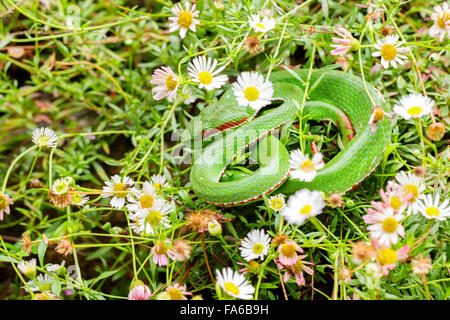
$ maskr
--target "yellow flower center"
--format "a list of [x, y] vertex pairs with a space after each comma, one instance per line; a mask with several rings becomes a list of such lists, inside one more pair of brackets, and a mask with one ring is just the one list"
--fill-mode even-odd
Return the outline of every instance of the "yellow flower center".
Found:
[[177, 81], [173, 80], [173, 79], [172, 75], [169, 75], [166, 79], [166, 87], [171, 91], [173, 91], [176, 87], [178, 83]]
[[293, 268], [295, 272], [296, 273], [300, 272], [303, 268], [303, 263], [301, 259], [299, 258], [295, 264], [294, 263]]
[[294, 257], [292, 256], [296, 255], [296, 246], [295, 248], [294, 244], [283, 244], [281, 248], [281, 252], [284, 256], [289, 257]]
[[280, 199], [276, 198], [271, 201], [270, 206], [275, 210], [280, 210], [283, 206], [283, 201]]
[[265, 27], [262, 23], [258, 23], [255, 25], [259, 28], [264, 29]]
[[392, 233], [395, 231], [396, 231], [398, 225], [398, 221], [395, 219], [391, 217], [387, 217], [382, 223], [382, 226], [383, 230], [387, 233]]
[[56, 187], [56, 191], [59, 193], [60, 193], [66, 190], [68, 186], [66, 185], [68, 184], [62, 183], [60, 185], [59, 183]]
[[140, 199], [139, 201], [142, 208], [144, 209], [151, 208], [153, 204], [154, 199], [153, 196], [149, 195], [143, 195]]
[[156, 246], [156, 248], [155, 250], [156, 254], [160, 255], [164, 255], [168, 252], [169, 248], [166, 246], [165, 246], [160, 240]]
[[239, 288], [236, 285], [231, 282], [226, 282], [224, 285], [226, 291], [231, 293], [235, 295], [238, 295], [240, 291], [239, 292]]
[[397, 50], [395, 46], [390, 44], [385, 44], [381, 49], [381, 56], [385, 59], [383, 60], [389, 61], [393, 60], [396, 56], [397, 54]]
[[200, 72], [198, 76], [199, 77], [199, 81], [203, 84], [207, 85], [211, 83], [213, 78], [212, 77], [211, 73], [204, 71], [202, 72]]
[[258, 89], [252, 86], [248, 87], [244, 90], [244, 95], [246, 99], [250, 101], [254, 101], [258, 99], [260, 93]]
[[257, 261], [251, 260], [249, 263], [249, 268], [253, 270], [254, 271], [258, 270], [259, 268], [259, 263]]
[[395, 251], [389, 248], [383, 248], [385, 249], [381, 249], [377, 255], [377, 258], [379, 262], [383, 265], [387, 265], [395, 263], [397, 260], [397, 255]]
[[261, 254], [263, 252], [264, 246], [260, 243], [258, 243], [254, 245], [253, 248], [253, 252], [256, 254]]
[[7, 205], [8, 205], [6, 197], [4, 196], [0, 193], [0, 211], [6, 209]]
[[161, 212], [153, 210], [148, 214], [147, 218], [146, 216], [146, 221], [153, 227], [157, 226], [161, 221], [162, 220], [162, 216]]
[[126, 191], [128, 190], [125, 186], [125, 184], [123, 183], [117, 183], [114, 187], [113, 191], [118, 192], [114, 194], [116, 197], [121, 198], [126, 197], [127, 193]]
[[309, 159], [305, 161], [300, 165], [300, 169], [305, 172], [310, 172], [315, 170], [315, 166], [313, 162]]
[[193, 19], [192, 14], [188, 11], [184, 10], [186, 11], [181, 12], [178, 17], [178, 23], [180, 26], [180, 27], [185, 29], [189, 28], [192, 23]]
[[37, 140], [38, 145], [42, 146], [46, 146], [48, 145], [49, 137], [46, 135], [42, 135], [38, 137]]
[[442, 29], [446, 29], [446, 23], [450, 18], [450, 13], [448, 11], [444, 11], [438, 18], [437, 21], [437, 25]]
[[423, 109], [421, 107], [417, 106], [414, 106], [410, 108], [406, 111], [412, 116], [415, 116], [420, 114], [421, 113]]
[[380, 108], [376, 108], [374, 111], [374, 120], [372, 121], [377, 122], [378, 122], [382, 120], [384, 116], [384, 113], [382, 109]]
[[73, 193], [72, 196], [72, 203], [77, 204], [81, 202], [82, 201], [82, 197], [81, 194], [75, 193]]
[[440, 211], [435, 207], [428, 207], [427, 209], [426, 207], [426, 211], [425, 209], [427, 215], [429, 216], [433, 216], [438, 217], [440, 215]]
[[402, 205], [402, 201], [397, 197], [393, 196], [390, 201], [390, 205], [394, 210], [398, 210], [401, 206]]
[[172, 288], [168, 290], [167, 293], [170, 297], [171, 300], [183, 300], [183, 296], [180, 290], [176, 288]]
[[300, 214], [309, 214], [311, 212], [312, 208], [312, 206], [308, 204], [304, 206], [300, 209]]
[[410, 202], [414, 202], [416, 198], [417, 198], [419, 194], [418, 187], [414, 185], [410, 184], [404, 187], [404, 191], [406, 191], [406, 194], [411, 193], [413, 194], [413, 197], [408, 201]]

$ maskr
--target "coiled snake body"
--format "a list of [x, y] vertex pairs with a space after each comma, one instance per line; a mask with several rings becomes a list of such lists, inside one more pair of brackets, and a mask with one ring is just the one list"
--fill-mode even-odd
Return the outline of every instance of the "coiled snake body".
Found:
[[[390, 121], [385, 117], [377, 123], [376, 130], [372, 132], [369, 120], [373, 111], [373, 105], [365, 90], [363, 81], [358, 77], [344, 72], [319, 70], [311, 72], [307, 99], [302, 111], [301, 105], [309, 70], [295, 70], [291, 72], [284, 71], [274, 72], [270, 77], [274, 90], [273, 100], [280, 100], [283, 104], [265, 111], [257, 113], [249, 107], [239, 106], [230, 88], [216, 103], [212, 103], [190, 122], [188, 129], [191, 137], [214, 135], [215, 140], [205, 147], [201, 141], [202, 148], [194, 148], [193, 164], [191, 168], [190, 179], [193, 190], [200, 198], [210, 203], [221, 206], [242, 205], [256, 200], [274, 191], [289, 195], [304, 188], [326, 192], [346, 192], [359, 183], [377, 167], [390, 140]], [[289, 177], [289, 153], [284, 144], [272, 134], [279, 129], [290, 126], [298, 119], [300, 113], [303, 118], [317, 120], [328, 119], [335, 123], [349, 140], [341, 151], [320, 170], [311, 182], [305, 182]], [[224, 174], [227, 167], [251, 145], [258, 146], [252, 153], [260, 167], [256, 170], [238, 174], [227, 178]], [[388, 111], [387, 106], [383, 106], [371, 84], [366, 84], [367, 89], [376, 105]], [[286, 143], [287, 138], [280, 138]]]

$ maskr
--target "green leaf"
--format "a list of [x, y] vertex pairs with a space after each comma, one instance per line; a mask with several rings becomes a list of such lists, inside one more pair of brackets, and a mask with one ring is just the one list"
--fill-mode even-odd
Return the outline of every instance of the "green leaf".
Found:
[[13, 258], [8, 256], [0, 255], [0, 262], [11, 262], [15, 263], [19, 262], [19, 261]]
[[119, 271], [120, 270], [114, 270], [110, 271], [107, 271], [102, 273], [97, 277], [93, 279], [87, 281], [85, 282], [90, 283], [90, 287], [92, 287], [94, 284], [103, 279], [111, 277], [113, 275]]
[[47, 247], [47, 246], [44, 241], [41, 241], [38, 248], [38, 257], [40, 265], [41, 266], [43, 266], [44, 258]]

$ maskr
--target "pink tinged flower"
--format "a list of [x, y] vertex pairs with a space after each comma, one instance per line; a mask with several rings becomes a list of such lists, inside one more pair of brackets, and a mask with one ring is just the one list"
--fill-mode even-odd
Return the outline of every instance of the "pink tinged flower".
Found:
[[372, 224], [367, 228], [369, 230], [371, 237], [378, 240], [380, 244], [385, 246], [389, 246], [398, 242], [399, 237], [405, 237], [405, 231], [404, 226], [400, 222], [406, 217], [400, 213], [396, 213], [393, 209], [389, 207], [381, 211], [377, 211], [369, 213], [369, 217], [366, 218], [365, 221], [371, 221], [368, 223]]
[[[380, 189], [380, 195], [383, 201], [382, 206], [384, 209], [389, 207], [393, 209], [398, 212], [402, 212], [409, 206], [410, 202], [409, 202], [414, 196], [414, 194], [410, 192], [406, 193], [405, 192], [402, 186], [394, 182], [389, 182], [386, 187], [386, 192]], [[375, 207], [374, 203], [371, 204]]]
[[335, 49], [331, 51], [331, 55], [343, 55], [349, 51], [349, 50], [353, 50], [356, 49], [359, 44], [358, 40], [354, 38], [353, 37], [351, 33], [346, 29], [340, 26], [339, 25], [335, 31], [336, 34], [342, 38], [334, 37], [332, 37], [332, 41], [336, 43], [329, 46], [336, 48]]
[[3, 212], [6, 212], [6, 214], [10, 214], [10, 205], [14, 204], [13, 203], [13, 200], [7, 195], [0, 192], [0, 221], [2, 221], [4, 216]]
[[281, 263], [285, 266], [289, 266], [293, 265], [297, 262], [298, 258], [297, 252], [303, 253], [303, 249], [298, 246], [295, 242], [296, 241], [290, 241], [288, 242], [280, 245], [277, 250], [278, 250], [279, 256], [278, 258]]
[[137, 285], [133, 287], [128, 296], [128, 300], [149, 300], [151, 296], [151, 293], [149, 288], [145, 285]]
[[179, 86], [178, 78], [177, 77], [170, 67], [162, 66], [154, 71], [150, 83], [158, 86], [152, 89], [153, 98], [156, 100], [160, 100], [166, 97], [169, 101], [173, 101], [175, 97], [177, 90]]
[[314, 273], [313, 269], [312, 269], [306, 265], [313, 265], [313, 263], [312, 262], [304, 261], [302, 260], [307, 256], [305, 255], [299, 255], [295, 264], [289, 266], [285, 266], [286, 270], [284, 274], [283, 281], [286, 282], [290, 279], [292, 275], [293, 275], [299, 287], [300, 286], [306, 284], [305, 278], [304, 277], [303, 272], [305, 272], [310, 275]]
[[389, 271], [394, 269], [396, 265], [397, 261], [403, 260], [407, 258], [410, 247], [406, 245], [397, 250], [395, 250], [387, 246], [382, 245], [375, 239], [371, 239], [372, 245], [375, 250], [374, 255], [380, 266], [385, 276], [389, 275]]
[[382, 107], [375, 106], [373, 110], [370, 118], [368, 123], [371, 125], [371, 131], [374, 132], [376, 131], [376, 127], [378, 122], [381, 121], [386, 115], [388, 118], [392, 118], [392, 116], [390, 113], [386, 113], [383, 109]]
[[442, 7], [436, 6], [432, 9], [436, 12], [432, 14], [431, 18], [435, 24], [429, 29], [430, 36], [435, 37], [439, 37], [439, 41], [443, 41], [445, 35], [450, 36], [450, 11], [448, 3], [444, 2]]
[[170, 248], [170, 244], [168, 241], [164, 241], [158, 240], [155, 244], [155, 245], [152, 249], [153, 257], [153, 261], [156, 265], [161, 266], [166, 266], [168, 263], [168, 252]]
[[186, 286], [183, 286], [178, 283], [176, 283], [172, 286], [167, 287], [166, 292], [165, 292], [170, 299], [171, 300], [187, 300], [186, 294], [187, 295], [192, 295], [192, 293], [186, 291]]

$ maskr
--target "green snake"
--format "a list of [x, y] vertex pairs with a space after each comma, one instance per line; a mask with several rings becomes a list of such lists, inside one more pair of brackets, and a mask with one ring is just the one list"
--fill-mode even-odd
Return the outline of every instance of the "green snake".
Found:
[[[355, 187], [373, 171], [381, 161], [385, 150], [390, 141], [391, 127], [389, 119], [385, 117], [376, 123], [376, 131], [372, 131], [369, 122], [375, 104], [389, 113], [388, 106], [383, 105], [372, 86], [356, 76], [339, 71], [318, 69], [309, 73], [308, 70], [274, 71], [270, 76], [274, 91], [272, 104], [282, 103], [256, 112], [249, 107], [239, 106], [231, 89], [227, 89], [217, 102], [212, 103], [202, 110], [197, 117], [193, 117], [188, 126], [188, 136], [181, 137], [194, 143], [190, 180], [193, 191], [206, 202], [220, 206], [233, 206], [247, 204], [273, 192], [290, 195], [301, 189], [319, 190], [328, 193], [335, 192], [344, 193]], [[300, 115], [302, 119], [323, 120], [332, 121], [347, 139], [344, 148], [322, 168], [311, 182], [305, 182], [289, 177], [289, 152], [285, 146], [289, 140], [283, 132], [292, 128], [292, 124], [298, 120]], [[244, 171], [230, 170], [230, 165], [241, 159], [242, 155], [248, 151], [250, 146], [258, 146], [249, 151], [259, 166], [255, 171]], [[214, 138], [209, 143], [199, 138], [206, 136]], [[308, 82], [307, 98], [303, 99], [305, 87]], [[274, 136], [275, 132], [282, 132], [280, 140]]]

